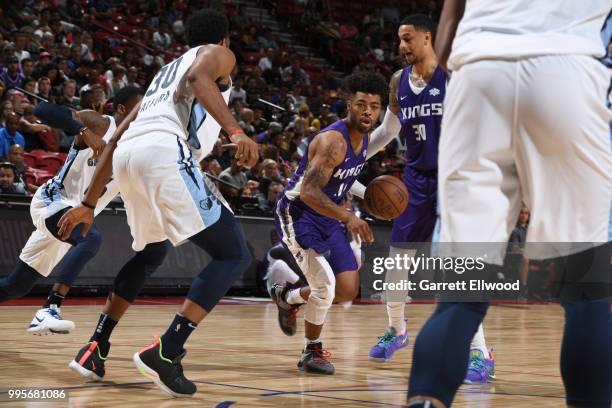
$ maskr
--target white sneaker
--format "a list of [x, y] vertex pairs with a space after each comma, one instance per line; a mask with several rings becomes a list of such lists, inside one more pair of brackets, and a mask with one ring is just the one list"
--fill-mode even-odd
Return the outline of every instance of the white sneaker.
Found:
[[44, 308], [37, 311], [31, 323], [27, 329], [28, 332], [39, 335], [51, 333], [56, 334], [67, 334], [76, 328], [74, 322], [67, 320], [63, 320], [60, 313], [60, 309], [53, 306], [49, 308]]

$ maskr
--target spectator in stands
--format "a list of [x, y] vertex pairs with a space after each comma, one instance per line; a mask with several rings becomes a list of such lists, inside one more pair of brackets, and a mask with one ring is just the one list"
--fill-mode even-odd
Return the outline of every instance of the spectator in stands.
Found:
[[70, 49], [70, 56], [67, 61], [67, 65], [70, 70], [74, 70], [81, 64], [82, 60], [82, 55], [81, 51], [82, 49], [81, 45], [77, 44], [73, 44]]
[[240, 119], [239, 123], [240, 127], [244, 130], [245, 134], [250, 137], [253, 137], [257, 134], [253, 125], [254, 114], [252, 110], [248, 108], [242, 110], [240, 115]]
[[394, 0], [388, 0], [387, 4], [383, 8], [381, 12], [381, 16], [385, 23], [391, 23], [394, 27], [398, 25], [400, 20], [400, 12], [396, 5], [398, 1]]
[[18, 186], [20, 190], [23, 189], [24, 191], [33, 193], [37, 190], [37, 186], [31, 184], [27, 184], [26, 179], [26, 173], [29, 167], [25, 164], [24, 157], [24, 149], [20, 145], [14, 144], [16, 145], [11, 146], [7, 159], [7, 161], [15, 166], [15, 178], [14, 183]]
[[126, 86], [127, 82], [126, 81], [126, 68], [121, 65], [117, 65], [113, 72], [113, 78], [110, 84], [112, 93], [114, 95], [121, 89]]
[[273, 210], [276, 200], [279, 194], [283, 191], [284, 187], [281, 183], [276, 181], [272, 181], [269, 185], [267, 191], [265, 195], [260, 193], [257, 197], [258, 199], [258, 205], [259, 209], [263, 211], [270, 212]]
[[72, 47], [76, 46], [80, 46], [80, 59], [90, 59], [90, 51], [88, 45], [83, 42], [84, 38], [84, 34], [83, 34], [82, 30], [76, 27], [71, 31], [72, 37]]
[[235, 187], [236, 188], [228, 188], [222, 185], [221, 188], [223, 193], [233, 197], [239, 196], [240, 190], [246, 185], [247, 181], [247, 177], [242, 170], [243, 166], [239, 165], [236, 159], [233, 157], [230, 167], [224, 170], [219, 174], [219, 178]]
[[52, 87], [50, 78], [44, 76], [38, 79], [38, 96], [48, 101], [52, 101], [51, 89]]
[[128, 70], [126, 76], [126, 86], [130, 86], [141, 87], [140, 83], [138, 81], [138, 68], [135, 66], [130, 66]]
[[26, 194], [24, 186], [16, 182], [16, 170], [14, 165], [5, 161], [4, 163], [0, 163], [0, 194], [19, 194], [24, 195]]
[[[37, 84], [37, 80], [35, 78], [31, 77], [26, 77], [23, 81], [23, 89], [28, 92], [34, 95], [36, 95]], [[28, 99], [30, 104], [36, 104], [37, 100], [33, 97], [34, 96], [26, 95]]]
[[91, 109], [101, 114], [105, 113], [104, 112], [103, 98], [104, 94], [102, 90], [102, 86], [99, 84], [90, 85], [88, 84], [81, 89], [81, 109]]
[[70, 79], [64, 83], [62, 96], [61, 100], [61, 104], [80, 111], [80, 99], [76, 95], [76, 91], [77, 87], [76, 80]]
[[21, 62], [21, 71], [24, 78], [32, 77], [32, 76], [34, 72], [34, 62], [30, 57], [22, 59]]
[[256, 197], [257, 191], [258, 193], [259, 183], [255, 180], [248, 180], [243, 188], [241, 196], [244, 197], [248, 198], [252, 198]]
[[24, 106], [23, 116], [20, 121], [20, 131], [24, 137], [29, 151], [35, 149], [39, 149], [56, 152], [59, 151], [59, 139], [57, 135], [49, 126], [42, 123], [37, 119], [33, 112], [34, 110], [34, 106], [29, 104]]
[[26, 58], [31, 58], [31, 54], [26, 50], [28, 35], [24, 32], [19, 32], [15, 34], [14, 51], [15, 56], [17, 57], [19, 62]]
[[283, 128], [281, 124], [277, 122], [271, 122], [269, 125], [267, 130], [256, 135], [256, 141], [259, 143], [272, 143], [278, 135], [282, 132]]
[[292, 58], [290, 65], [282, 70], [281, 76], [283, 83], [293, 85], [301, 83], [308, 85], [310, 85], [310, 81], [309, 77], [306, 73], [301, 67], [301, 62], [299, 58]]
[[242, 78], [238, 76], [233, 83], [233, 85], [232, 89], [230, 93], [230, 102], [237, 100], [241, 101], [243, 104], [246, 103], [247, 99], [247, 94], [244, 88], [243, 87], [244, 82]]
[[266, 51], [265, 55], [262, 56], [258, 62], [258, 66], [262, 73], [273, 68], [273, 64], [275, 52], [274, 48], [267, 48]]
[[169, 49], [172, 43], [172, 39], [169, 33], [169, 24], [163, 21], [159, 23], [159, 28], [153, 35], [153, 41], [154, 45], [159, 51], [164, 52]]
[[358, 36], [359, 32], [353, 20], [352, 19], [348, 21], [347, 21], [340, 25], [339, 32], [342, 39], [346, 40], [350, 40], [354, 39]]
[[267, 120], [263, 117], [264, 107], [263, 103], [257, 103], [252, 107], [253, 111], [253, 119], [252, 123], [254, 127], [257, 134], [261, 133], [267, 129], [269, 125]]
[[0, 122], [0, 127], [5, 127], [6, 125], [6, 121], [10, 115], [14, 112], [12, 100], [7, 100], [3, 102], [2, 107]]
[[5, 59], [6, 66], [5, 71], [0, 74], [0, 78], [5, 84], [8, 88], [17, 87], [21, 87], [24, 77], [19, 68], [19, 60], [16, 56], [12, 55]]
[[10, 147], [15, 144], [18, 144], [24, 147], [26, 146], [25, 140], [22, 134], [18, 130], [20, 121], [20, 117], [14, 112], [11, 112], [6, 119], [6, 127], [0, 129], [0, 157], [5, 157], [8, 155]]

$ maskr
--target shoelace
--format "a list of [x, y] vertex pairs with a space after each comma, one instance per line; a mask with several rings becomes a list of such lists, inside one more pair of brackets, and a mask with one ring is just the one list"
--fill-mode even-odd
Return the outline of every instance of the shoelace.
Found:
[[313, 360], [317, 362], [321, 362], [326, 363], [328, 362], [332, 355], [328, 350], [322, 348], [319, 348], [310, 350], [309, 351], [313, 352]]
[[386, 349], [387, 348], [391, 345], [395, 337], [390, 331], [386, 331], [384, 335], [378, 338], [379, 339], [378, 344], [380, 346]]
[[288, 321], [292, 321], [297, 319], [297, 315], [299, 311], [299, 308], [295, 307], [294, 307], [289, 310], [290, 313], [287, 318]]
[[63, 320], [62, 319], [61, 315], [57, 312], [58, 311], [52, 308], [49, 308], [48, 311], [48, 313], [59, 320]]
[[475, 371], [480, 371], [484, 369], [484, 360], [479, 358], [474, 357], [470, 359], [470, 360], [468, 368]]

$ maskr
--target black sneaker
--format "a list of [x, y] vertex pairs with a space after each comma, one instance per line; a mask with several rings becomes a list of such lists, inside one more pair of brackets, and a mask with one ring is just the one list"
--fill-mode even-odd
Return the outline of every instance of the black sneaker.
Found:
[[151, 379], [166, 393], [174, 397], [191, 397], [197, 392], [197, 386], [183, 375], [183, 368], [180, 362], [187, 352], [184, 352], [173, 360], [164, 357], [162, 353], [162, 344], [160, 339], [156, 337], [154, 342], [133, 355], [133, 360], [141, 374], [145, 375]]
[[322, 348], [322, 342], [318, 342], [316, 343], [308, 344], [302, 353], [301, 359], [298, 363], [298, 367], [300, 370], [308, 373], [325, 374], [330, 375], [335, 373], [335, 369], [329, 360], [332, 354]]
[[286, 302], [286, 296], [289, 290], [290, 289], [277, 283], [273, 285], [270, 291], [270, 295], [273, 301], [277, 305], [278, 311], [278, 322], [281, 329], [285, 335], [290, 336], [296, 335], [297, 327], [297, 314], [301, 305], [293, 305]]
[[105, 374], [105, 370], [104, 365], [107, 358], [103, 357], [97, 341], [92, 341], [80, 349], [74, 360], [69, 363], [69, 367], [80, 375], [95, 381], [102, 381]]

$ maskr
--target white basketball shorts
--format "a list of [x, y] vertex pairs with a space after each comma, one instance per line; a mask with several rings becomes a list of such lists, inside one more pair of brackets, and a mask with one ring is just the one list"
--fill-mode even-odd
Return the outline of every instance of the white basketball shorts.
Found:
[[[482, 60], [463, 66], [453, 74], [447, 90], [439, 151], [439, 192], [441, 215], [441, 242], [490, 242], [505, 245], [516, 222], [523, 201], [530, 210], [531, 216], [527, 236], [527, 242], [556, 243], [608, 243], [608, 229], [612, 196], [612, 163], [609, 126], [611, 115], [605, 104], [610, 75], [602, 64], [589, 56], [561, 56], [545, 56], [516, 61]], [[539, 259], [565, 255], [582, 250], [580, 245], [538, 245], [539, 250], [528, 257]], [[499, 258], [489, 260], [499, 264]]]

